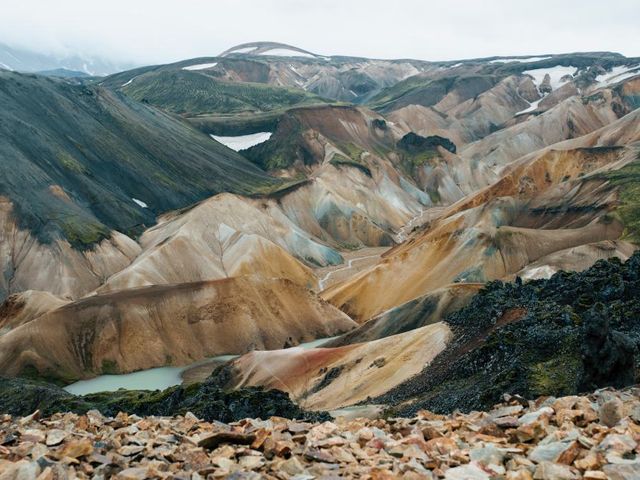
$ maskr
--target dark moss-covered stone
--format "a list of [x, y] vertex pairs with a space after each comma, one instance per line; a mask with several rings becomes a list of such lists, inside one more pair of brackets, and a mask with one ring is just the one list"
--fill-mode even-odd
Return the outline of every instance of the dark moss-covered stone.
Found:
[[8, 413], [14, 415], [27, 415], [38, 409], [45, 415], [66, 411], [84, 413], [92, 409], [97, 409], [106, 415], [113, 416], [121, 411], [141, 415], [158, 415], [165, 416], [183, 414], [191, 412], [200, 418], [210, 421], [230, 422], [249, 417], [268, 418], [272, 416], [316, 420], [328, 419], [328, 415], [321, 412], [306, 412], [292, 402], [287, 393], [277, 390], [265, 390], [256, 387], [246, 388], [234, 391], [225, 391], [213, 374], [211, 377], [201, 384], [173, 387], [160, 391], [143, 391], [121, 390], [114, 392], [104, 392], [81, 396], [73, 395], [54, 385], [26, 379], [16, 379], [0, 378], [0, 413]]
[[[584, 337], [582, 345], [582, 353], [584, 372], [580, 388], [585, 391], [604, 385], [610, 385], [618, 388], [635, 383], [634, 366], [635, 344], [628, 336], [612, 330], [609, 319], [609, 313], [602, 303], [598, 303], [584, 315]], [[608, 290], [609, 293], [624, 287], [622, 279], [618, 278], [618, 284], [614, 281]]]
[[377, 129], [382, 130], [387, 130], [388, 126], [385, 120], [383, 119], [374, 119], [372, 122], [372, 126]]

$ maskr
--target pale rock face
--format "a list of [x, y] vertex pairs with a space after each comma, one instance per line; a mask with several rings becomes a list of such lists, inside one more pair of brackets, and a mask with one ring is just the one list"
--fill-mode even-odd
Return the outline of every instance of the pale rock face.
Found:
[[69, 300], [63, 299], [47, 292], [28, 290], [17, 294], [14, 294], [7, 298], [2, 305], [2, 309], [0, 315], [0, 335], [6, 333], [14, 328], [27, 323], [50, 311], [69, 303]]
[[[619, 116], [614, 112], [612, 99], [609, 91], [607, 102], [583, 102], [581, 98], [574, 96], [567, 99], [540, 115], [530, 118], [526, 121], [498, 131], [464, 147], [459, 154], [469, 160], [476, 160], [500, 168], [525, 155], [553, 144], [593, 132], [617, 120]], [[578, 119], [574, 123], [566, 122], [568, 118]]]
[[54, 376], [59, 374], [65, 378], [85, 378], [102, 373], [105, 368], [123, 373], [171, 364], [180, 365], [223, 354], [238, 354], [257, 348], [282, 348], [291, 337], [303, 341], [332, 336], [349, 330], [356, 325], [346, 315], [319, 299], [307, 289], [289, 280], [254, 277], [237, 277], [218, 281], [147, 287], [91, 296], [50, 311], [11, 330], [0, 338], [0, 366], [7, 375], [15, 376], [28, 365]]
[[235, 388], [258, 386], [281, 389], [288, 392], [307, 409], [330, 409], [341, 408], [384, 393], [419, 372], [439, 353], [446, 347], [452, 335], [448, 326], [441, 322], [408, 332], [374, 341], [332, 348], [319, 348], [308, 350], [297, 348], [274, 351], [252, 352], [237, 359], [230, 366], [233, 376], [227, 386]]
[[140, 251], [139, 245], [127, 236], [114, 231], [111, 237], [95, 245], [93, 249], [81, 252], [71, 247], [67, 241], [57, 240], [49, 244], [42, 244], [27, 231], [19, 228], [12, 216], [12, 203], [0, 198], [0, 269], [5, 272], [10, 272], [10, 276], [0, 276], [0, 299], [4, 299], [8, 294], [29, 290], [45, 291], [61, 297], [78, 298], [96, 288], [111, 275], [129, 265]]
[[301, 262], [310, 259], [317, 264], [337, 263], [342, 258], [336, 251], [318, 242], [283, 215], [273, 215], [268, 204], [229, 194], [220, 194], [201, 203], [185, 213], [161, 217], [158, 224], [144, 233], [140, 240], [143, 251], [130, 266], [111, 277], [98, 291], [104, 292], [147, 285], [181, 283], [226, 278], [249, 274], [257, 274], [267, 277], [288, 278], [301, 285], [315, 286], [315, 279], [310, 269]]
[[599, 416], [600, 422], [609, 427], [614, 427], [622, 419], [624, 415], [623, 410], [623, 403], [617, 398], [612, 398], [601, 405], [599, 409]]
[[438, 106], [428, 107], [417, 105], [409, 105], [393, 111], [389, 115], [390, 119], [405, 131], [412, 131], [424, 136], [433, 135], [440, 135], [453, 141], [459, 148], [491, 134], [496, 125], [502, 125], [507, 123], [516, 115], [541, 98], [534, 83], [529, 77], [511, 76], [506, 78], [493, 87], [474, 98], [458, 103], [454, 102], [445, 110]]

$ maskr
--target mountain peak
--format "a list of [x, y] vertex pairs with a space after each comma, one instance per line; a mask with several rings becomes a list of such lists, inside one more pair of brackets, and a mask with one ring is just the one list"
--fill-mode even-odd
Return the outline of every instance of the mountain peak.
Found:
[[231, 48], [223, 52], [218, 56], [222, 57], [235, 55], [256, 56], [272, 56], [295, 57], [320, 58], [325, 58], [322, 56], [294, 46], [278, 42], [264, 41], [253, 42], [241, 44]]

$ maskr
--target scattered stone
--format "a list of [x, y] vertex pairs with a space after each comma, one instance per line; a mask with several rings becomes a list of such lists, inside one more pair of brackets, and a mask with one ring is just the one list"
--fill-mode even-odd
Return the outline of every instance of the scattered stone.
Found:
[[93, 446], [91, 441], [87, 439], [80, 440], [72, 440], [66, 443], [63, 447], [58, 453], [58, 458], [62, 459], [66, 457], [74, 459], [90, 455], [93, 451]]
[[623, 403], [619, 398], [615, 397], [605, 402], [600, 406], [598, 414], [600, 422], [605, 425], [609, 427], [613, 427], [618, 424], [623, 417]]
[[611, 480], [636, 480], [640, 478], [640, 462], [634, 462], [636, 463], [626, 464], [606, 465], [603, 467], [603, 471], [607, 476]]
[[490, 480], [490, 475], [477, 465], [473, 464], [468, 464], [463, 466], [451, 468], [445, 472], [445, 480]]
[[54, 446], [58, 445], [68, 437], [68, 433], [62, 430], [56, 429], [52, 429], [47, 433], [46, 438], [46, 446]]
[[607, 476], [604, 472], [600, 471], [586, 471], [582, 478], [585, 480], [608, 480]]
[[594, 395], [542, 399], [530, 402], [515, 396], [505, 397], [505, 402], [488, 412], [456, 413], [447, 416], [421, 411], [413, 418], [370, 419], [366, 418], [349, 418], [314, 424], [273, 417], [267, 420], [247, 419], [229, 424], [199, 420], [195, 415], [168, 417], [141, 417], [121, 413], [112, 419], [94, 411], [81, 415], [67, 413], [41, 419], [38, 413], [23, 418], [0, 414], [0, 479], [55, 480], [59, 478], [113, 478], [121, 480], [168, 479], [201, 480], [222, 478], [241, 479], [268, 478], [304, 480], [342, 478], [448, 480], [607, 480], [640, 479], [640, 427], [633, 418], [640, 402], [640, 388], [621, 391], [598, 391]]
[[127, 445], [122, 447], [117, 450], [117, 453], [123, 456], [127, 456], [127, 457], [138, 454], [144, 450], [144, 447], [135, 445]]
[[209, 449], [215, 449], [220, 445], [225, 443], [239, 445], [251, 445], [256, 439], [256, 434], [245, 434], [233, 432], [219, 432], [201, 439], [198, 443], [198, 446]]
[[469, 456], [471, 460], [483, 465], [502, 465], [505, 455], [503, 451], [499, 449], [494, 445], [489, 444], [487, 446], [473, 449], [469, 452]]
[[576, 480], [580, 478], [578, 474], [574, 472], [571, 468], [565, 465], [545, 461], [540, 463], [536, 469], [534, 476], [534, 480]]
[[529, 459], [536, 463], [546, 462], [558, 462], [560, 458], [573, 444], [565, 442], [552, 442], [538, 445], [529, 455]]

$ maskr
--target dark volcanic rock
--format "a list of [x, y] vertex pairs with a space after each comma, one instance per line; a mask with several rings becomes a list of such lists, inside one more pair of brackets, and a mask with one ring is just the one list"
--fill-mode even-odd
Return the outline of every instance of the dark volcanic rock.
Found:
[[549, 279], [515, 283], [491, 282], [463, 308], [445, 318], [456, 336], [451, 345], [419, 374], [375, 401], [392, 405], [408, 401], [410, 406], [403, 408], [400, 413], [415, 412], [424, 408], [441, 412], [481, 409], [498, 401], [504, 393], [517, 394], [527, 398], [545, 395], [569, 395], [599, 387], [628, 385], [635, 382], [640, 367], [636, 353], [640, 342], [640, 253], [636, 253], [624, 265], [617, 259], [599, 262], [584, 272], [559, 272]]
[[423, 137], [413, 132], [409, 132], [399, 141], [397, 145], [399, 148], [411, 153], [416, 153], [422, 151], [435, 149], [437, 147], [442, 147], [451, 152], [456, 154], [456, 146], [451, 140], [436, 135], [434, 136]]
[[328, 418], [327, 414], [304, 411], [291, 401], [287, 393], [277, 390], [265, 390], [255, 387], [232, 391], [226, 391], [221, 388], [218, 381], [213, 376], [201, 384], [172, 387], [162, 391], [141, 391], [123, 390], [78, 396], [69, 393], [55, 385], [28, 380], [0, 378], [0, 414], [27, 415], [37, 410], [41, 411], [43, 415], [49, 415], [59, 412], [68, 412], [83, 413], [95, 409], [108, 416], [114, 416], [119, 412], [134, 413], [140, 415], [155, 415], [166, 416], [190, 413], [208, 421], [230, 422], [249, 417], [268, 418], [272, 416], [321, 420]]
[[605, 386], [623, 387], [633, 384], [635, 379], [634, 370], [634, 357], [636, 348], [634, 342], [626, 335], [611, 330], [609, 318], [610, 314], [602, 303], [597, 303], [584, 317], [584, 339], [582, 347], [583, 363], [583, 378], [581, 384], [581, 390], [587, 390]]

